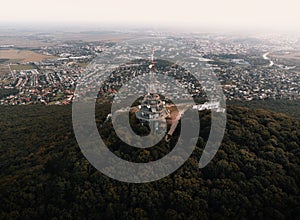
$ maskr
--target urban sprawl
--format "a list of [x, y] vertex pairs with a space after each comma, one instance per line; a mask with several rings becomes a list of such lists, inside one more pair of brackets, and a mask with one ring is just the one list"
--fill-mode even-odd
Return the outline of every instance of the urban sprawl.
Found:
[[[185, 43], [191, 45], [200, 58], [199, 62], [214, 73], [218, 78], [227, 100], [246, 100], [244, 101], [271, 99], [300, 99], [300, 78], [299, 65], [287, 65], [272, 57], [272, 52], [284, 48], [292, 50], [291, 45], [295, 41], [273, 42], [260, 40], [259, 42], [247, 40], [239, 40], [226, 37], [211, 35], [193, 38], [183, 36], [177, 39]], [[100, 42], [63, 42], [53, 46], [42, 47], [35, 51], [44, 55], [51, 55], [51, 58], [36, 62], [9, 62], [0, 66], [8, 66], [0, 71], [0, 105], [53, 104], [58, 105], [69, 104], [81, 95], [79, 94], [74, 95], [76, 84], [86, 72], [86, 67], [105, 50], [112, 47], [115, 43]], [[147, 67], [150, 60], [146, 57], [142, 62], [124, 64], [116, 68], [101, 88], [88, 88], [99, 91], [99, 97], [113, 98], [122, 85], [135, 76], [149, 73]], [[157, 62], [157, 71], [175, 78], [185, 87], [193, 97], [205, 96], [205, 88], [179, 64], [168, 64], [161, 65]], [[13, 49], [15, 45], [0, 45], [0, 51]], [[166, 88], [165, 91], [171, 91], [172, 88]], [[182, 94], [174, 93], [179, 96]]]

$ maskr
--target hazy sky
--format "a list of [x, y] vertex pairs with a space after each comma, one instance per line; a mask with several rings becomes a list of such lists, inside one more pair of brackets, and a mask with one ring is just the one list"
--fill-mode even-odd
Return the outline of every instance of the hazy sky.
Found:
[[143, 24], [160, 25], [183, 26], [214, 26], [219, 27], [224, 26], [233, 27], [256, 28], [289, 29], [300, 30], [300, 0], [208, 0], [204, 1], [200, 0], [181, 0], [183, 1], [159, 0], [146, 1], [140, 0], [108, 0], [106, 1], [100, 0], [8, 0], [1, 3], [0, 22], [51, 22], [74, 23], [91, 22], [97, 24], [107, 24], [111, 23], [118, 24]]

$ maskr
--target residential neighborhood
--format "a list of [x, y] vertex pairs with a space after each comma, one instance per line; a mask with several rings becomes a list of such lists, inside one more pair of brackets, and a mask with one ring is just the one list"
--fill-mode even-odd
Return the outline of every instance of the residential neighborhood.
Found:
[[[208, 70], [213, 74], [217, 76], [227, 100], [246, 100], [244, 101], [271, 99], [300, 99], [300, 83], [299, 64], [289, 65], [281, 63], [279, 59], [272, 58], [272, 51], [276, 51], [278, 42], [270, 39], [241, 39], [224, 37], [210, 34], [199, 37], [188, 37], [184, 35], [174, 38], [179, 45], [186, 45], [192, 48], [191, 56], [197, 55], [196, 59], [183, 63], [179, 62], [173, 63], [166, 58], [161, 59], [163, 52], [175, 50], [175, 46], [166, 45], [157, 49], [157, 73], [175, 78], [189, 92], [192, 97], [205, 98], [207, 91], [216, 89], [214, 83], [208, 84], [210, 78], [201, 80], [195, 78], [190, 70], [198, 66]], [[3, 93], [0, 97], [0, 105], [44, 104], [49, 105], [54, 104], [58, 105], [69, 104], [81, 95], [74, 93], [77, 81], [87, 80], [86, 76], [90, 63], [101, 59], [101, 53], [109, 48], [114, 48], [115, 52], [127, 57], [128, 51], [120, 45], [110, 42], [83, 42], [73, 41], [69, 42], [60, 42], [53, 46], [47, 46], [37, 49], [38, 53], [47, 56], [51, 56], [51, 59], [47, 59], [37, 62], [14, 63], [7, 61], [2, 67], [0, 78], [0, 91], [12, 91]], [[92, 90], [99, 91], [98, 97], [113, 99], [120, 88], [134, 78], [148, 73], [149, 57], [145, 56], [141, 59], [115, 66], [107, 80], [101, 83], [101, 89], [92, 83], [99, 77], [97, 71], [90, 75], [87, 82], [83, 82]], [[184, 95], [180, 94], [173, 88], [168, 85], [160, 85], [161, 93], [168, 93], [171, 97], [184, 99]], [[295, 42], [291, 40], [279, 43], [287, 47]], [[137, 82], [137, 88], [140, 83], [142, 88], [146, 86], [148, 82], [142, 80]], [[14, 45], [1, 45], [0, 49], [14, 48]], [[136, 94], [144, 95], [144, 90], [137, 89]], [[120, 94], [116, 99], [123, 95]], [[170, 60], [174, 57], [170, 56]]]

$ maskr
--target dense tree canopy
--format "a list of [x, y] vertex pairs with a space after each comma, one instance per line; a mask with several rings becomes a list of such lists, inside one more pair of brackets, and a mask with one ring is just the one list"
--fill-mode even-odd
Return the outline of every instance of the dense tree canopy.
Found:
[[[207, 138], [210, 126], [210, 112], [201, 112], [201, 129], [197, 147], [188, 161], [179, 169], [171, 175], [158, 181], [144, 184], [132, 184], [119, 182], [103, 175], [89, 164], [80, 151], [72, 131], [71, 106], [32, 106], [1, 107], [0, 131], [1, 185], [0, 219], [148, 219], [200, 219], [241, 218], [294, 219], [300, 216], [300, 121], [284, 114], [258, 109], [251, 110], [243, 107], [229, 106], [227, 115], [228, 119], [226, 132], [221, 146], [214, 159], [203, 169], [198, 169], [198, 162]], [[99, 129], [112, 151], [121, 157], [142, 162], [157, 159], [168, 153], [171, 149], [170, 145], [162, 141], [155, 149], [134, 150], [123, 144], [111, 131], [112, 126], [109, 121], [106, 126]], [[109, 110], [108, 106], [102, 105], [97, 110], [97, 123], [102, 124]], [[175, 135], [181, 131], [177, 129]]]

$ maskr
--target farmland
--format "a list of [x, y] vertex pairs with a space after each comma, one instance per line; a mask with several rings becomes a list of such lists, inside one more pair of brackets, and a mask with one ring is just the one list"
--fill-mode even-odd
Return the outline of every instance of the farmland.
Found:
[[21, 50], [13, 49], [9, 49], [7, 50], [0, 50], [0, 58], [1, 60], [8, 59], [10, 63], [11, 62], [15, 63], [16, 62], [20, 62], [24, 63], [29, 62], [38, 62], [47, 59], [55, 58], [53, 56], [49, 56], [41, 54], [28, 50]]

